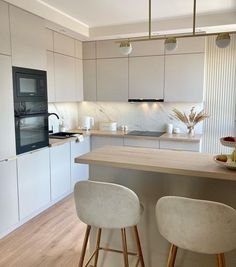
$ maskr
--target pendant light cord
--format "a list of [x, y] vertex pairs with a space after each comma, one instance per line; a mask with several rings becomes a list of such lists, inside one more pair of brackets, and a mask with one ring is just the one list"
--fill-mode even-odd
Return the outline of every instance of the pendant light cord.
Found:
[[193, 35], [195, 35], [196, 31], [196, 0], [194, 0], [193, 7]]

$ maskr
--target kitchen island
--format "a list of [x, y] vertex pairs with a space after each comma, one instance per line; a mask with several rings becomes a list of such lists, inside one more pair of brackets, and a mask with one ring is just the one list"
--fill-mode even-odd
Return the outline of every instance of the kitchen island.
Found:
[[[213, 160], [213, 155], [200, 153], [152, 149], [132, 147], [117, 147], [108, 146], [93, 151], [75, 159], [76, 163], [85, 163], [90, 164], [90, 179], [93, 180], [117, 183], [128, 187], [136, 192], [144, 206], [144, 212], [139, 227], [146, 266], [150, 267], [165, 266], [167, 258], [169, 246], [168, 242], [161, 237], [157, 230], [155, 218], [155, 205], [158, 199], [165, 195], [175, 195], [217, 201], [230, 205], [236, 209], [236, 172], [218, 166]], [[202, 255], [180, 250], [177, 257], [176, 266], [187, 267], [211, 267], [215, 266], [215, 257], [211, 255]], [[104, 231], [103, 242], [111, 246], [118, 248], [120, 247], [119, 233], [113, 234], [117, 231]], [[122, 257], [115, 255], [104, 254], [104, 258], [106, 259], [105, 266], [119, 267], [122, 266]], [[226, 254], [227, 266], [236, 266], [236, 251]], [[130, 235], [128, 241], [129, 247], [133, 248], [133, 243]], [[135, 262], [130, 257], [131, 267]], [[93, 242], [95, 237], [95, 232], [92, 236]], [[102, 261], [100, 266], [104, 266]]]

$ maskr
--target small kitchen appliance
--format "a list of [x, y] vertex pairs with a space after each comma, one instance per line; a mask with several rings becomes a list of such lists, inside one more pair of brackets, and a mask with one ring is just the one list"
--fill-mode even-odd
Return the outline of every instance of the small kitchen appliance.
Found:
[[94, 118], [89, 116], [85, 116], [81, 118], [81, 128], [84, 130], [91, 130], [94, 125]]

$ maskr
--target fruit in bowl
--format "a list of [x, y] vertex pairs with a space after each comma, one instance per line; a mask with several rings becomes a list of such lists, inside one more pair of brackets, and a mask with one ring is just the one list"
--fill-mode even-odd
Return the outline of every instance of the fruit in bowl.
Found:
[[222, 155], [217, 155], [216, 158], [216, 160], [223, 162], [227, 162], [228, 158], [227, 155], [220, 154]]
[[232, 142], [236, 142], [236, 138], [235, 138], [231, 136], [227, 136], [229, 137], [225, 137], [224, 136], [223, 141]]
[[230, 156], [231, 160], [234, 162], [236, 162], [236, 149], [235, 149]]

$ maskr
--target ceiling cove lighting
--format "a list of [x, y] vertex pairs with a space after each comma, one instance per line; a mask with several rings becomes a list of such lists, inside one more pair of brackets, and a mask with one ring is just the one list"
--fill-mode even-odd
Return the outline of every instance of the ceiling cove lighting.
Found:
[[132, 48], [131, 43], [134, 42], [144, 41], [155, 40], [165, 40], [165, 49], [169, 51], [176, 49], [177, 45], [177, 39], [180, 38], [200, 37], [213, 36], [217, 36], [216, 39], [216, 44], [219, 48], [223, 48], [227, 47], [230, 43], [230, 34], [235, 34], [236, 32], [236, 31], [226, 32], [204, 33], [196, 33], [196, 4], [197, 0], [193, 0], [193, 20], [192, 33], [186, 33], [175, 35], [171, 34], [163, 36], [153, 36], [151, 33], [151, 18], [152, 9], [151, 4], [151, 0], [149, 0], [149, 15], [148, 13], [149, 21], [149, 32], [148, 36], [143, 36], [139, 37], [129, 38], [129, 40], [125, 39], [119, 40], [121, 41], [116, 41], [116, 43], [120, 43], [120, 47], [119, 47], [122, 54], [127, 55], [128, 55], [132, 52]]

